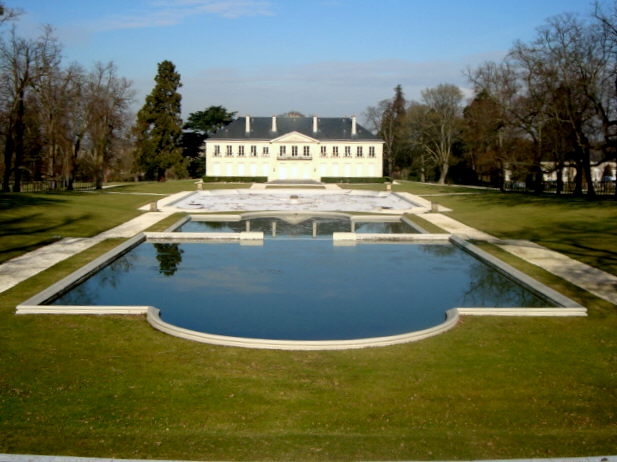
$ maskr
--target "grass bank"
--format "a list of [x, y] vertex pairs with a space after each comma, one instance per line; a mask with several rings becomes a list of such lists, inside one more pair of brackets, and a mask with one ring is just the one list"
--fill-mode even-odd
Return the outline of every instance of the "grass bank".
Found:
[[574, 198], [551, 196], [537, 196], [515, 193], [502, 193], [492, 190], [430, 185], [407, 182], [402, 182], [395, 190], [412, 192], [452, 209], [448, 215], [461, 222], [501, 238], [530, 240], [593, 266], [617, 275], [617, 240], [614, 235], [617, 228], [617, 202], [613, 197], [591, 202], [584, 198]]
[[[250, 350], [204, 345], [169, 337], [151, 329], [142, 317], [54, 316], [14, 316], [14, 306], [114, 244], [106, 241], [0, 295], [0, 452], [131, 458], [214, 460], [407, 460], [560, 457], [614, 454], [617, 443], [617, 308], [564, 284], [561, 288], [591, 309], [586, 319], [523, 319], [465, 318], [452, 332], [416, 343], [384, 348], [336, 352], [291, 352]], [[501, 237], [529, 238], [535, 231], [539, 243], [559, 243], [569, 235], [577, 242], [564, 247], [573, 253], [594, 247], [599, 266], [611, 270], [611, 263], [602, 264], [614, 250], [614, 233], [595, 221], [615, 219], [615, 203], [593, 203], [574, 208], [576, 220], [569, 215], [573, 204], [518, 196], [516, 200], [492, 192], [458, 195], [420, 185], [406, 184], [396, 187], [421, 194], [454, 209], [452, 217]], [[46, 203], [48, 216], [56, 216], [63, 234], [71, 230], [71, 221], [87, 223], [88, 233], [111, 226], [110, 217], [135, 214], [135, 206], [152, 200], [132, 194], [100, 195], [95, 211], [77, 213], [63, 201]], [[80, 194], [62, 199], [79, 203]], [[537, 276], [551, 281], [551, 275], [538, 272]], [[577, 231], [563, 228], [575, 222]]]

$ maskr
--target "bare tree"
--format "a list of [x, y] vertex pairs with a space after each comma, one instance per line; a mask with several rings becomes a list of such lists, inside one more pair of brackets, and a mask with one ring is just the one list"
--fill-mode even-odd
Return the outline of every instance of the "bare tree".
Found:
[[[546, 117], [542, 109], [542, 94], [531, 95], [527, 93], [527, 83], [529, 79], [514, 60], [510, 58], [500, 63], [488, 62], [472, 71], [468, 71], [468, 78], [473, 83], [476, 95], [485, 94], [498, 106], [503, 124], [497, 135], [502, 149], [502, 172], [506, 177], [506, 170], [510, 171], [517, 170], [517, 175], [527, 176], [527, 171], [535, 174], [536, 183], [542, 183], [542, 126]], [[516, 149], [509, 153], [507, 147], [517, 148], [525, 140], [531, 141], [532, 147], [528, 156], [521, 155]]]
[[13, 190], [18, 193], [21, 189], [22, 165], [24, 157], [24, 142], [26, 106], [29, 93], [50, 71], [49, 64], [55, 61], [59, 55], [60, 51], [59, 45], [50, 28], [46, 27], [39, 38], [32, 40], [24, 39], [17, 36], [14, 27], [11, 31], [7, 40], [0, 41], [0, 93], [5, 103], [3, 109], [6, 119], [4, 150], [4, 172], [2, 186], [3, 191], [9, 191], [11, 176], [13, 180]]
[[22, 11], [19, 9], [9, 8], [5, 6], [3, 2], [0, 2], [0, 26], [5, 23], [14, 20], [22, 14]]
[[394, 153], [395, 131], [395, 117], [391, 100], [382, 100], [375, 106], [367, 108], [365, 115], [368, 127], [372, 132], [381, 136], [384, 142], [383, 160], [386, 174], [390, 175], [394, 167]]
[[436, 87], [427, 89], [422, 92], [422, 97], [426, 110], [423, 121], [416, 125], [416, 130], [421, 130], [421, 136], [415, 139], [439, 168], [440, 173], [438, 183], [444, 185], [448, 172], [454, 143], [460, 135], [461, 127], [462, 105], [463, 95], [460, 89], [456, 86], [448, 84], [442, 84]]
[[130, 81], [123, 78], [118, 77], [115, 65], [111, 62], [107, 64], [97, 63], [92, 72], [88, 75], [83, 96], [86, 101], [87, 114], [86, 119], [87, 134], [90, 146], [89, 150], [94, 169], [95, 179], [97, 189], [101, 188], [105, 179], [107, 171], [118, 152], [118, 143], [122, 138], [127, 136], [128, 122], [128, 111], [134, 95]]
[[605, 54], [600, 38], [594, 29], [572, 15], [563, 15], [550, 19], [544, 27], [540, 28], [536, 39], [529, 45], [518, 44], [511, 53], [528, 76], [528, 94], [533, 95], [542, 95], [544, 106], [541, 111], [544, 116], [545, 121], [554, 120], [565, 122], [563, 126], [568, 128], [576, 142], [575, 146], [574, 159], [578, 172], [575, 193], [582, 194], [583, 177], [587, 184], [588, 196], [593, 197], [595, 193], [591, 171], [591, 152], [598, 130], [598, 115], [600, 107], [596, 103], [601, 100], [599, 79], [606, 64]]
[[381, 127], [382, 123], [383, 116], [391, 100], [382, 100], [375, 106], [371, 106], [367, 108], [363, 115], [366, 127], [374, 134], [378, 134]]
[[558, 183], [561, 179], [561, 171], [566, 163], [576, 168], [575, 193], [582, 194], [586, 183], [588, 197], [596, 196], [591, 172], [593, 152], [604, 152], [604, 160], [615, 157], [617, 149], [617, 26], [617, 2], [609, 13], [604, 13], [596, 6], [595, 22], [585, 21], [574, 15], [566, 14], [549, 19], [538, 31], [536, 38], [529, 43], [517, 42], [502, 64], [488, 63], [469, 73], [470, 80], [474, 83], [477, 94], [485, 90], [503, 109], [505, 125], [519, 129], [533, 142], [531, 171], [534, 175], [535, 190], [541, 192], [546, 165], [555, 165], [550, 169], [557, 171]]
[[602, 147], [604, 154], [605, 160], [617, 160], [617, 0], [605, 12], [600, 5], [597, 1], [593, 17], [599, 25], [597, 29], [598, 41], [603, 46], [605, 63], [599, 84], [601, 91], [599, 97], [593, 100], [601, 122], [603, 141]]

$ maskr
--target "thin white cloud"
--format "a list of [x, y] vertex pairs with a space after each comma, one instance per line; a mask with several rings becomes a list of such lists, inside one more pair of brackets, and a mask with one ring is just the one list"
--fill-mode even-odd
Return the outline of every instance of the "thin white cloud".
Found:
[[394, 95], [394, 87], [398, 84], [402, 85], [405, 96], [408, 101], [420, 99], [422, 90], [444, 83], [458, 85], [467, 97], [471, 94], [470, 85], [464, 73], [467, 67], [475, 67], [487, 60], [500, 60], [504, 53], [495, 52], [482, 55], [468, 56], [456, 61], [437, 61], [417, 62], [405, 60], [384, 60], [360, 62], [323, 62], [294, 66], [273, 66], [247, 69], [235, 68], [208, 68], [192, 75], [183, 75], [183, 109], [186, 114], [200, 110], [212, 105], [223, 105], [229, 110], [257, 116], [264, 116], [296, 110], [306, 114], [315, 114], [326, 116], [361, 115], [368, 107]]
[[101, 30], [108, 30], [131, 29], [172, 26], [179, 24], [186, 18], [204, 15], [211, 15], [231, 19], [250, 16], [269, 16], [274, 14], [271, 2], [267, 0], [151, 0], [144, 7], [137, 9], [132, 9], [123, 14], [103, 18], [94, 28]]

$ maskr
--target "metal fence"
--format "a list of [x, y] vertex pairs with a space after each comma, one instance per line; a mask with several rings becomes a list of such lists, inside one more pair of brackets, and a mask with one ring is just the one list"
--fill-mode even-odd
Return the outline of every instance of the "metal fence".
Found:
[[[504, 183], [503, 187], [504, 191], [515, 192], [536, 193], [535, 185], [522, 182], [509, 181]], [[600, 182], [594, 182], [593, 184], [596, 195], [601, 195], [608, 196], [616, 194], [616, 181], [602, 181]], [[553, 194], [557, 194], [557, 183], [553, 181], [546, 181], [542, 183], [542, 193]], [[570, 195], [574, 193], [576, 185], [574, 182], [564, 182], [560, 194], [566, 195]], [[583, 188], [583, 194], [587, 194], [588, 187], [584, 183]]]
[[[57, 191], [68, 191], [68, 184], [62, 181], [46, 180], [48, 181], [37, 181], [21, 182], [21, 192], [35, 193]], [[78, 191], [95, 190], [95, 183], [91, 182], [73, 182], [73, 190]], [[13, 184], [11, 184], [11, 190], [13, 190]]]

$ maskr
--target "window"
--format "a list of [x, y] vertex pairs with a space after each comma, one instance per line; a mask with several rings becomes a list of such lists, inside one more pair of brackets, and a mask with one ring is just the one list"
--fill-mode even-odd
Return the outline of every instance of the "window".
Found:
[[298, 147], [296, 146], [292, 146], [292, 157], [298, 157]]
[[334, 157], [338, 157], [339, 155], [338, 146], [334, 146], [332, 149], [332, 156]]
[[269, 147], [267, 146], [263, 146], [262, 152], [262, 156], [264, 157], [268, 157], [269, 155]]
[[280, 157], [284, 157], [286, 154], [286, 146], [282, 145], [281, 145], [279, 149], [279, 155]]
[[303, 149], [303, 156], [306, 157], [310, 157], [310, 146], [304, 146]]
[[375, 148], [374, 146], [370, 146], [369, 149], [369, 157], [373, 157], [374, 159], [375, 155]]
[[357, 146], [356, 155], [358, 157], [363, 157], [363, 150], [362, 146]]
[[242, 145], [241, 144], [238, 148], [238, 156], [243, 157], [245, 154], [244, 146]]
[[351, 147], [349, 146], [345, 146], [344, 151], [344, 156], [347, 157], [351, 157]]
[[327, 155], [327, 150], [326, 146], [321, 146], [320, 151], [322, 157], [326, 157]]
[[214, 156], [218, 156], [217, 157], [221, 155], [220, 146], [221, 145], [215, 145], [214, 148]]
[[232, 156], [232, 147], [231, 145], [227, 145], [226, 148], [226, 156]]
[[251, 144], [250, 151], [252, 157], [256, 157], [257, 155], [257, 146]]

